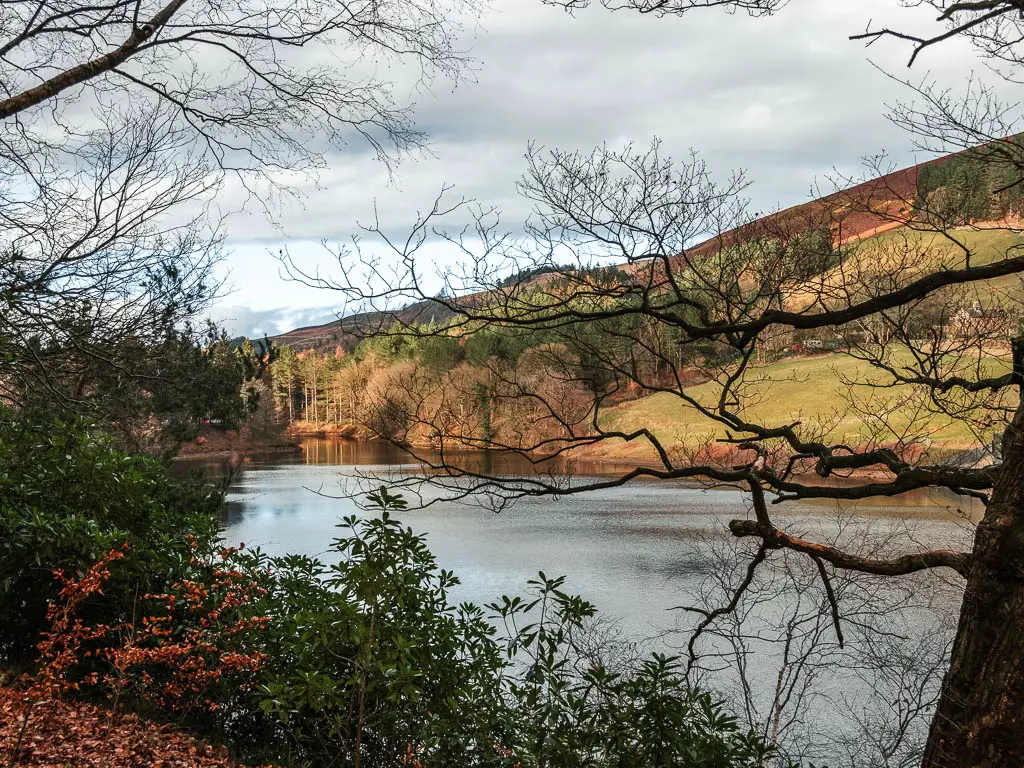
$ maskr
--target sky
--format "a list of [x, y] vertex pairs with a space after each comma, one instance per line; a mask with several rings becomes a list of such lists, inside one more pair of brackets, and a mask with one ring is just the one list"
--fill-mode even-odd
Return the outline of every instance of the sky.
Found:
[[[220, 272], [226, 289], [209, 314], [232, 334], [259, 335], [330, 321], [343, 306], [342, 296], [286, 280], [274, 255], [285, 248], [307, 267], [328, 272], [337, 265], [325, 247], [345, 242], [377, 213], [383, 225], [399, 232], [449, 184], [455, 195], [499, 207], [507, 224], [524, 220], [530, 207], [516, 196], [515, 182], [524, 172], [527, 143], [572, 150], [661, 139], [664, 153], [680, 157], [695, 149], [720, 179], [741, 168], [753, 183], [747, 191], [753, 210], [767, 211], [809, 200], [816, 185], [828, 188], [830, 178], [861, 175], [864, 158], [884, 151], [898, 168], [928, 159], [914, 150], [913, 139], [887, 120], [888, 105], [908, 99], [910, 93], [886, 72], [917, 82], [926, 77], [958, 91], [970, 73], [984, 66], [966, 45], [954, 41], [927, 52], [908, 70], [909, 45], [888, 39], [869, 47], [847, 39], [868, 25], [934, 30], [928, 10], [900, 7], [896, 0], [795, 0], [770, 19], [708, 10], [666, 18], [592, 8], [571, 15], [535, 0], [492, 0], [479, 19], [466, 19], [463, 42], [474, 62], [471, 81], [456, 87], [443, 81], [416, 95], [415, 124], [427, 134], [429, 151], [403, 158], [390, 170], [376, 160], [370, 148], [356, 141], [325, 156], [326, 165], [317, 179], [297, 182], [298, 197], [277, 210], [272, 220], [254, 204], [225, 220], [226, 256]], [[233, 210], [237, 192], [224, 189], [223, 208]], [[395, 90], [405, 94], [412, 86], [398, 77]]]

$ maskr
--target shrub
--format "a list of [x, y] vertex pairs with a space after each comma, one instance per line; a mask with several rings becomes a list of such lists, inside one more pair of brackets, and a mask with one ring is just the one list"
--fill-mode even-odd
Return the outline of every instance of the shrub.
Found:
[[424, 540], [390, 516], [406, 502], [382, 489], [368, 499], [382, 514], [370, 519], [345, 518], [332, 550], [340, 557], [332, 566], [300, 555], [269, 559], [256, 552], [248, 555], [251, 572], [267, 574], [265, 603], [254, 607], [271, 618], [263, 650], [265, 682], [254, 693], [259, 711], [237, 719], [234, 742], [254, 744], [265, 738], [259, 757], [316, 766], [469, 766], [573, 768], [579, 766], [734, 768], [760, 766], [770, 751], [753, 735], [742, 731], [709, 695], [690, 689], [675, 658], [655, 655], [629, 668], [607, 668], [593, 652], [585, 627], [595, 613], [592, 604], [562, 591], [563, 579], [531, 580], [529, 597], [504, 598], [489, 607], [491, 616], [473, 604], [452, 605], [448, 591], [459, 582], [454, 575], [438, 567]]
[[122, 453], [80, 420], [49, 422], [7, 412], [0, 422], [0, 646], [4, 662], [24, 664], [42, 639], [42, 679], [66, 691], [103, 694], [112, 706], [162, 714], [229, 745], [237, 754], [287, 765], [519, 768], [636, 767], [742, 768], [761, 764], [768, 750], [721, 711], [708, 695], [689, 689], [674, 658], [655, 655], [635, 666], [609, 666], [592, 649], [585, 630], [595, 612], [592, 604], [562, 591], [563, 579], [532, 580], [528, 597], [503, 598], [488, 609], [450, 600], [457, 577], [439, 567], [424, 540], [392, 517], [406, 502], [383, 489], [367, 498], [380, 516], [343, 519], [333, 564], [300, 555], [271, 558], [260, 552], [219, 548], [216, 539], [220, 493], [171, 481], [159, 463]]
[[59, 569], [71, 575], [83, 572], [110, 550], [126, 542], [130, 546], [102, 596], [93, 596], [80, 610], [89, 622], [122, 623], [131, 616], [135, 595], [163, 591], [187, 565], [193, 553], [189, 540], [208, 550], [216, 540], [222, 496], [216, 489], [171, 481], [159, 461], [118, 451], [109, 438], [75, 417], [51, 419], [0, 409], [0, 617], [0, 664], [21, 667], [32, 660], [37, 643], [47, 626], [47, 606], [60, 589], [51, 575]]
[[[259, 710], [276, 722], [278, 758], [291, 751], [292, 756], [315, 765], [396, 765], [413, 753], [433, 766], [491, 765], [500, 747], [506, 713], [500, 687], [505, 664], [492, 637], [495, 631], [475, 605], [452, 605], [447, 593], [458, 582], [452, 573], [439, 569], [424, 540], [390, 516], [391, 510], [404, 508], [404, 501], [383, 490], [371, 498], [382, 511], [380, 517], [363, 520], [347, 517], [340, 526], [346, 535], [333, 542], [339, 561], [329, 566], [317, 560], [294, 555], [267, 561], [251, 554], [250, 567], [261, 572], [268, 563], [273, 572], [268, 596], [257, 609], [273, 617], [264, 653], [268, 659]], [[254, 730], [266, 734], [268, 729], [253, 719]]]
[[753, 733], [740, 731], [735, 718], [725, 713], [709, 694], [692, 689], [685, 679], [678, 658], [657, 653], [623, 668], [608, 667], [586, 639], [586, 622], [596, 614], [593, 604], [561, 590], [565, 577], [550, 579], [540, 572], [539, 579], [528, 582], [530, 598], [507, 598], [489, 606], [507, 629], [507, 657], [518, 661], [521, 674], [508, 680], [517, 731], [513, 752], [523, 758], [520, 765], [559, 768], [628, 766], [632, 768], [684, 767], [689, 768], [751, 768], [763, 766], [772, 753]]

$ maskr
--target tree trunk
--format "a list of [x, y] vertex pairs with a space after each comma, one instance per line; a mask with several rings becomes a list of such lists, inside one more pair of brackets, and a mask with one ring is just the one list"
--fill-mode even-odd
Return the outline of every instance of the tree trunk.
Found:
[[1017, 768], [1024, 765], [1024, 402], [1003, 439], [1003, 465], [995, 485], [989, 507], [977, 531], [973, 551], [973, 561], [964, 596], [958, 629], [947, 674], [925, 751], [923, 768]]
[[312, 389], [312, 401], [314, 420], [315, 429], [319, 431], [319, 421], [317, 377], [314, 370]]

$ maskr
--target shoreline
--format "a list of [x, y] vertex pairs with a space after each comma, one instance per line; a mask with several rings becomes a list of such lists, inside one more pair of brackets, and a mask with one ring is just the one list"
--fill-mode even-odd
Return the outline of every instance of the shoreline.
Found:
[[257, 432], [247, 426], [237, 429], [224, 430], [210, 425], [204, 425], [196, 439], [183, 444], [172, 461], [225, 459], [242, 458], [253, 455], [270, 454], [301, 453], [302, 449], [301, 445], [284, 432]]
[[[251, 457], [293, 454], [302, 454], [302, 441], [309, 439], [332, 440], [363, 444], [388, 444], [362, 436], [355, 425], [347, 424], [317, 428], [301, 423], [277, 432], [257, 433], [247, 426], [237, 430], [224, 430], [206, 425], [197, 439], [185, 444], [172, 461], [213, 460], [245, 461]], [[584, 464], [601, 474], [613, 474], [639, 468], [657, 470], [663, 467], [654, 457], [646, 456], [624, 444], [603, 446], [598, 450], [585, 447], [579, 452], [553, 457], [535, 456], [538, 462], [552, 461]], [[851, 471], [839, 471], [827, 478], [818, 477], [809, 464], [807, 470], [800, 473], [801, 480], [816, 485], [828, 485], [834, 482], [872, 483], [890, 481], [894, 476], [889, 470], [879, 467], [864, 468]], [[726, 450], [717, 455], [708, 457], [709, 463], [727, 466], [740, 460], [735, 451]], [[968, 458], [979, 449], [952, 445], [944, 448], [948, 453], [946, 461], [959, 454]], [[405, 448], [412, 452], [437, 452], [433, 445], [416, 443]], [[482, 449], [466, 448], [467, 453], [490, 453]], [[700, 482], [700, 476], [693, 476], [694, 482]], [[497, 456], [503, 452], [490, 452]]]
[[[615, 451], [626, 446], [605, 446], [600, 452], [584, 447], [579, 452], [553, 456], [538, 455], [531, 457], [541, 463], [547, 461], [585, 464], [590, 469], [608, 467], [605, 471], [596, 474], [616, 474], [621, 470], [642, 468], [654, 470], [663, 469], [663, 465], [656, 460], [639, 455], [634, 451]], [[813, 463], [808, 463], [805, 470], [796, 474], [804, 484], [828, 486], [834, 483], [853, 482], [859, 484], [892, 481], [894, 473], [878, 465], [852, 470], [836, 470], [828, 477], [821, 477], [813, 470]], [[318, 432], [294, 434], [298, 438], [333, 439], [356, 443], [393, 445], [384, 441], [322, 430]], [[952, 459], [957, 456], [969, 457], [980, 450], [981, 446], [950, 445], [937, 447], [946, 451], [948, 455], [934, 458], [933, 464], [952, 463]], [[711, 464], [726, 466], [734, 462], [739, 464], [739, 457], [733, 456], [731, 451], [710, 458]], [[397, 450], [437, 453], [437, 447], [427, 443], [413, 443], [403, 448], [396, 446]], [[476, 448], [463, 448], [459, 452], [500, 455], [509, 453]], [[980, 468], [986, 465], [975, 457], [975, 461], [966, 461], [961, 465]], [[702, 476], [696, 475], [690, 478], [699, 483]], [[687, 465], [680, 463], [675, 469], [685, 469]], [[449, 455], [454, 455], [455, 451], [448, 449]]]
[[301, 445], [296, 444], [291, 446], [276, 446], [230, 449], [202, 452], [192, 452], [185, 454], [180, 453], [172, 458], [171, 462], [225, 459], [231, 459], [235, 457], [268, 456], [287, 454], [297, 454], [302, 452]]

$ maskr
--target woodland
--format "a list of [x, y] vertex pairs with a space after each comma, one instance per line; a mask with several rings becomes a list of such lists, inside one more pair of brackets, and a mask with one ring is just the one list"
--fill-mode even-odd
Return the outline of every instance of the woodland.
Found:
[[[958, 607], [919, 690], [894, 697], [891, 721], [871, 725], [880, 745], [851, 744], [848, 765], [991, 768], [1024, 765], [1024, 334], [1020, 320], [1024, 154], [1015, 109], [974, 79], [963, 96], [924, 81], [889, 116], [936, 159], [901, 171], [877, 163], [813, 202], [763, 217], [747, 211], [742, 173], [718, 182], [697, 153], [675, 159], [660, 142], [583, 150], [529, 146], [519, 192], [535, 213], [510, 227], [496, 209], [441, 193], [400, 239], [374, 223], [312, 271], [283, 251], [283, 272], [357, 310], [328, 325], [263, 340], [234, 339], [201, 319], [215, 297], [224, 233], [215, 198], [228, 184], [240, 184], [270, 217], [289, 177], [324, 167], [316, 147], [366, 143], [384, 164], [426, 142], [391, 83], [355, 66], [317, 67], [292, 51], [329, 48], [342, 58], [413, 68], [424, 83], [465, 77], [470, 60], [457, 45], [460, 17], [479, 8], [474, 0], [295, 1], [12, 0], [0, 8], [0, 757], [6, 768], [55, 765], [494, 766], [809, 767], [798, 746], [781, 737], [783, 707], [756, 728], [700, 674], [703, 643], [712, 636], [743, 642], [751, 600], [769, 600], [773, 589], [798, 589], [808, 610], [789, 625], [856, 649], [879, 688], [910, 652], [883, 620], [896, 591], [917, 611], [925, 594]], [[743, 490], [750, 512], [729, 522], [716, 593], [689, 610], [695, 622], [681, 655], [622, 647], [601, 630], [595, 606], [545, 573], [483, 606], [451, 599], [458, 580], [398, 518], [420, 503], [462, 502], [511, 515], [521, 499], [576, 495], [642, 480]], [[204, 430], [234, 428], [383, 440], [408, 453], [423, 470], [359, 490], [364, 514], [343, 518], [326, 554], [273, 556], [221, 537], [226, 481], [175, 478], [172, 457]], [[789, 527], [783, 511], [805, 500], [888, 499], [935, 487], [983, 509], [963, 547], [898, 535], [875, 540], [851, 517], [837, 538]], [[1024, 2], [926, 0], [938, 18], [939, 32], [869, 27], [833, 44], [903, 46], [913, 69], [953, 40], [966, 41], [1010, 84], [1020, 73]], [[651, 13], [666, 24], [721, 10], [760, 16], [786, 12], [784, 0], [535, 0], [576, 13]], [[545, 470], [552, 459], [625, 458], [630, 468], [601, 479]], [[511, 477], [462, 462], [468, 448], [519, 457], [539, 471]], [[460, 254], [460, 264], [440, 268], [423, 254], [437, 242]], [[377, 237], [388, 261], [361, 246]]]

